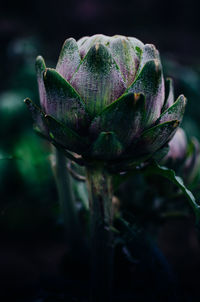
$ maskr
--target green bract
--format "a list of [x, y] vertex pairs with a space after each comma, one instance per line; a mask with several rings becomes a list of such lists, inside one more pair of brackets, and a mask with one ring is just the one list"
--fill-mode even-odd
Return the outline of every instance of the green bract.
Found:
[[36, 66], [41, 106], [41, 110], [27, 98], [26, 102], [41, 133], [66, 150], [78, 153], [85, 161], [100, 160], [109, 163], [131, 160], [135, 161], [139, 158], [149, 157], [165, 145], [173, 136], [183, 116], [186, 100], [182, 94], [174, 101], [172, 80], [168, 79], [164, 82], [161, 64], [158, 51], [152, 44], [145, 44], [135, 38], [121, 36], [117, 35], [112, 37], [101, 35], [95, 35], [91, 37], [84, 37], [77, 41], [72, 38], [66, 40], [61, 51], [56, 69], [46, 68], [43, 58], [39, 56], [36, 60]]

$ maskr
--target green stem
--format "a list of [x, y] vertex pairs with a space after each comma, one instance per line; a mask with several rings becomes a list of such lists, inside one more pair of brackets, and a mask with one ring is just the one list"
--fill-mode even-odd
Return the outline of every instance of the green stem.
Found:
[[71, 177], [67, 169], [67, 161], [65, 156], [60, 151], [55, 148], [53, 148], [54, 157], [52, 161], [52, 167], [54, 172], [59, 198], [60, 206], [64, 223], [66, 235], [67, 242], [71, 251], [76, 252], [80, 248], [82, 235], [78, 219], [77, 211], [75, 207], [75, 202], [72, 187]]
[[89, 196], [91, 215], [91, 261], [91, 302], [111, 302], [112, 285], [113, 279], [113, 235], [111, 229], [113, 222], [112, 195], [113, 197], [111, 181], [111, 176], [101, 169], [91, 169], [87, 168], [87, 182], [88, 186]]

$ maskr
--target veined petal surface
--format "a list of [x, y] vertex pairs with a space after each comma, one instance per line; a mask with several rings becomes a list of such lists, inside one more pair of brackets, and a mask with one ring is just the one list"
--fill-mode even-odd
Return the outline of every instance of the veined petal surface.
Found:
[[105, 131], [115, 132], [120, 141], [126, 146], [129, 145], [133, 138], [138, 136], [142, 131], [144, 127], [143, 123], [145, 118], [145, 99], [144, 95], [140, 94], [129, 93], [124, 95], [104, 109], [102, 113], [97, 117], [93, 121], [91, 125], [90, 130], [91, 134], [95, 137], [102, 131], [107, 132]]
[[79, 53], [78, 46], [75, 39], [71, 38], [69, 38], [64, 42], [59, 58], [56, 68], [56, 69], [60, 75], [61, 74], [67, 81], [69, 81], [81, 62], [81, 58]]
[[155, 59], [159, 61], [160, 61], [159, 53], [155, 46], [152, 44], [145, 44], [142, 50], [141, 58], [140, 60], [140, 64], [138, 70], [138, 74], [147, 62]]
[[135, 77], [139, 64], [139, 59], [131, 44], [128, 40], [127, 38], [123, 37], [124, 38], [118, 37], [120, 38], [111, 39], [109, 46], [108, 46], [112, 54], [114, 59], [118, 65], [125, 81], [127, 87], [132, 83]]
[[79, 132], [88, 126], [88, 116], [85, 111], [84, 104], [78, 94], [74, 89], [56, 70], [52, 69], [47, 69], [44, 75], [44, 82], [47, 95], [47, 103], [46, 114], [51, 115], [73, 129]]
[[167, 109], [167, 110], [162, 113], [157, 122], [158, 123], [160, 124], [161, 123], [173, 120], [177, 120], [180, 122], [181, 122], [184, 114], [186, 103], [186, 97], [185, 99], [184, 95], [180, 95], [174, 104]]
[[45, 121], [47, 125], [49, 132], [50, 137], [58, 143], [65, 148], [75, 152], [78, 153], [82, 153], [87, 147], [87, 145], [85, 141], [75, 132], [71, 129], [66, 126], [55, 119], [51, 116], [47, 115], [45, 117]]
[[133, 152], [135, 148], [136, 153], [138, 152], [139, 154], [143, 153], [144, 154], [149, 153], [153, 153], [152, 154], [158, 150], [173, 137], [179, 125], [179, 121], [175, 120], [167, 122], [155, 126], [143, 132], [143, 133], [139, 139], [137, 144], [133, 147]]
[[108, 105], [114, 101], [120, 96], [122, 95], [126, 88], [125, 84], [120, 71], [110, 52], [104, 45], [97, 43], [96, 45], [92, 46], [82, 62], [79, 68], [72, 78], [70, 82], [72, 86], [76, 89], [83, 99], [87, 110], [92, 117], [96, 116], [98, 114]]
[[105, 45], [110, 39], [110, 37], [101, 34], [97, 34], [90, 37], [86, 36], [77, 41], [77, 43], [79, 50], [81, 58], [83, 59], [86, 55], [92, 46], [93, 46], [98, 43], [104, 44]]
[[144, 66], [142, 70], [141, 70], [133, 84], [128, 88], [126, 92], [143, 93], [146, 99], [146, 114], [145, 127], [148, 128], [159, 118], [164, 101], [164, 81], [163, 77], [161, 63], [157, 60], [149, 60]]

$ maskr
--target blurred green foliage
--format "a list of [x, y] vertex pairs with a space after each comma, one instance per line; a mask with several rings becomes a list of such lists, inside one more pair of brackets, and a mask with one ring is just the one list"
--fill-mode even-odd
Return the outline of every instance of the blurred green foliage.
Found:
[[[38, 95], [34, 64], [36, 56], [38, 52], [38, 42], [35, 38], [31, 37], [26, 39], [18, 39], [9, 44], [7, 48], [7, 56], [10, 60], [10, 68], [7, 75], [4, 76], [4, 88], [0, 92], [0, 193], [1, 197], [0, 208], [0, 220], [1, 232], [5, 237], [9, 234], [14, 237], [17, 233], [20, 236], [39, 230], [44, 230], [48, 228], [49, 224], [55, 223], [58, 216], [58, 203], [56, 190], [49, 160], [50, 148], [45, 142], [34, 133], [32, 126], [32, 119], [23, 101], [28, 95], [38, 103]], [[8, 62], [2, 62], [3, 65]]]

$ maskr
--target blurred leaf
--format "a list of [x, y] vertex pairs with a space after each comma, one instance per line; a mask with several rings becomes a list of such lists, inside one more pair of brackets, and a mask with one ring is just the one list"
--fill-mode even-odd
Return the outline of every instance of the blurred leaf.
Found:
[[38, 137], [33, 134], [25, 133], [17, 143], [15, 147], [14, 153], [17, 158], [22, 159], [16, 163], [19, 170], [25, 182], [31, 184], [42, 183], [48, 180], [51, 174], [48, 159], [49, 151], [48, 154], [44, 148], [44, 145]]
[[187, 189], [183, 182], [182, 178], [178, 176], [177, 177], [174, 171], [174, 170], [168, 168], [163, 166], [158, 165], [156, 162], [154, 162], [146, 168], [144, 172], [146, 174], [157, 174], [162, 176], [168, 179], [174, 183], [174, 184], [180, 188], [183, 193], [187, 198], [189, 202], [189, 203], [193, 209], [196, 217], [197, 223], [200, 222], [200, 205], [198, 205], [192, 192]]

